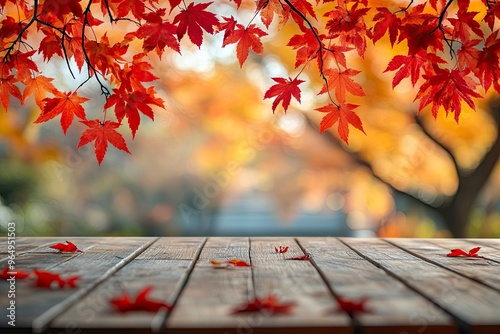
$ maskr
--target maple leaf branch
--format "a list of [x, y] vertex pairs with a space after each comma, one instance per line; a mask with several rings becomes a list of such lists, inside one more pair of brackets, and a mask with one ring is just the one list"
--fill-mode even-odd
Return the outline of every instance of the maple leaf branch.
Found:
[[437, 26], [432, 30], [429, 33], [429, 35], [433, 34], [435, 31], [439, 29], [443, 37], [443, 38], [450, 50], [450, 55], [451, 59], [453, 59], [455, 54], [455, 52], [452, 45], [453, 41], [446, 37], [445, 31], [442, 24], [445, 17], [447, 11], [450, 6], [455, 0], [448, 0], [448, 1], [443, 9], [440, 14], [439, 17]]
[[412, 5], [414, 0], [411, 0], [407, 6], [403, 9], [401, 9], [397, 11], [394, 13], [393, 14], [399, 13], [402, 12], [406, 12]]
[[314, 28], [312, 24], [303, 13], [299, 10], [288, 0], [283, 0], [294, 12], [306, 22], [318, 43], [319, 45], [318, 51], [320, 54], [320, 72], [325, 81], [326, 79], [323, 72], [323, 51], [324, 47], [323, 45], [320, 37]]
[[99, 85], [101, 90], [101, 94], [105, 96], [106, 102], [111, 94], [108, 88], [104, 85], [99, 77], [100, 74], [105, 80], [103, 75], [91, 64], [90, 58], [86, 50], [85, 45], [85, 40], [86, 36], [85, 32], [86, 28], [89, 24], [88, 19], [88, 15], [91, 11], [90, 7], [92, 4], [93, 0], [90, 0], [88, 3], [83, 15], [84, 18], [82, 26], [82, 32], [81, 45], [84, 56], [85, 62], [88, 68], [88, 77], [83, 83], [78, 86], [77, 90], [87, 82], [89, 81], [92, 75], [91, 71], [93, 71], [95, 75], [96, 80]]
[[[139, 26], [141, 26], [140, 22], [138, 22], [132, 19], [127, 17], [121, 18], [114, 18], [112, 14], [111, 8], [110, 8], [108, 0], [103, 0], [105, 6], [108, 13], [109, 19], [110, 17], [110, 23], [112, 23], [120, 21], [128, 21], [136, 24]], [[91, 0], [90, 2], [92, 2]]]
[[[23, 27], [21, 29], [18, 35], [15, 40], [11, 42], [11, 45], [7, 48], [6, 48], [0, 51], [2, 52], [6, 51], [6, 53], [4, 57], [4, 62], [7, 62], [10, 55], [13, 50], [14, 50], [15, 46], [18, 42], [21, 43], [23, 34], [29, 29], [32, 24], [36, 21], [36, 17], [38, 13], [38, 10], [39, 4], [38, 0], [34, 0], [33, 9], [33, 16], [27, 24]], [[3, 66], [2, 68], [2, 76], [3, 74]]]
[[66, 26], [65, 24], [62, 30], [61, 44], [61, 48], [62, 48], [66, 64], [71, 75], [74, 80], [75, 78], [75, 76], [71, 68], [65, 44], [65, 39], [67, 35], [71, 40], [72, 38], [72, 37], [66, 34]]
[[[324, 82], [327, 88], [328, 94], [331, 101], [334, 105], [338, 106], [338, 104], [334, 102], [330, 94], [328, 87], [328, 81], [324, 73], [323, 66], [324, 68], [323, 53], [325, 48], [319, 35], [310, 21], [305, 15], [288, 0], [283, 0], [299, 17], [303, 19], [305, 23], [309, 26], [309, 28], [313, 34], [319, 45], [318, 49], [317, 54], [319, 53], [319, 60], [320, 66], [319, 64], [320, 75]], [[326, 49], [326, 50], [331, 52], [335, 52], [334, 50]]]

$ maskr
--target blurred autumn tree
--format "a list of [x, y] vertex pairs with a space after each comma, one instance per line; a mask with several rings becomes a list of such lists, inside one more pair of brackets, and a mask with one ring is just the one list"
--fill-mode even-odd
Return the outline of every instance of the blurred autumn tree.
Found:
[[[34, 106], [22, 117], [10, 112], [2, 115], [2, 135], [8, 139], [10, 153], [24, 160], [42, 161], [56, 179], [51, 188], [63, 198], [69, 193], [67, 209], [92, 221], [105, 221], [105, 211], [79, 209], [78, 203], [88, 203], [115, 211], [122, 221], [140, 221], [145, 223], [147, 233], [157, 233], [159, 224], [182, 220], [200, 219], [202, 211], [213, 217], [228, 186], [209, 188], [216, 178], [226, 174], [232, 180], [245, 168], [264, 170], [275, 178], [267, 189], [276, 196], [279, 209], [285, 216], [301, 203], [305, 207], [315, 207], [330, 200], [331, 207], [349, 212], [348, 218], [354, 226], [374, 229], [382, 222], [378, 235], [400, 235], [405, 232], [393, 227], [401, 218], [389, 192], [397, 198], [406, 197], [437, 213], [453, 236], [464, 236], [473, 207], [497, 163], [499, 154], [498, 123], [499, 110], [493, 96], [483, 103], [477, 102], [476, 114], [463, 102], [460, 127], [440, 114], [436, 122], [426, 110], [416, 117], [417, 105], [412, 102], [415, 91], [409, 82], [403, 81], [395, 90], [391, 90], [391, 76], [381, 73], [394, 55], [401, 54], [400, 45], [391, 50], [389, 37], [385, 37], [374, 47], [369, 43], [362, 62], [347, 52], [348, 60], [362, 72], [357, 78], [367, 95], [361, 99], [354, 96], [350, 102], [362, 105], [355, 112], [361, 116], [367, 137], [361, 133], [351, 133], [348, 147], [340, 141], [335, 128], [321, 137], [314, 125], [319, 123], [318, 113], [309, 111], [328, 102], [327, 96], [315, 96], [324, 84], [313, 65], [305, 67], [302, 78], [309, 80], [302, 90], [302, 106], [292, 104], [287, 116], [282, 116], [279, 108], [275, 117], [259, 101], [272, 84], [268, 77], [286, 77], [288, 70], [295, 68], [296, 57], [284, 46], [299, 29], [292, 25], [285, 25], [279, 34], [274, 32], [265, 40], [266, 50], [262, 58], [251, 53], [242, 71], [234, 70], [234, 48], [227, 54], [220, 54], [221, 36], [214, 38], [206, 35], [201, 56], [189, 42], [182, 45], [182, 57], [166, 50], [161, 61], [152, 53], [148, 60], [160, 80], [154, 85], [159, 97], [165, 99], [168, 112], [155, 109], [156, 121], [160, 126], [155, 128], [142, 116], [142, 139], [133, 141], [126, 135], [136, 166], [121, 168], [119, 159], [113, 160], [98, 172], [85, 163], [91, 152], [74, 150], [85, 127], [78, 125], [67, 128], [70, 145], [61, 145], [57, 161], [46, 140], [54, 137], [43, 132], [49, 127], [34, 128], [32, 124], [39, 112]], [[498, 167], [496, 177], [489, 185], [490, 194], [482, 201], [498, 206]], [[78, 86], [58, 70], [52, 69], [58, 76], [57, 86], [72, 91]], [[113, 43], [121, 41], [108, 26], [92, 28], [98, 37], [105, 35]], [[156, 193], [165, 201], [140, 206], [152, 193]], [[138, 52], [145, 45], [136, 40], [129, 43], [129, 49]], [[97, 100], [92, 86], [85, 86], [87, 96]], [[164, 177], [161, 182], [153, 174], [153, 169], [162, 170]], [[166, 155], [169, 159], [153, 162], [148, 157]], [[227, 16], [235, 12], [221, 5], [221, 11]], [[152, 139], [156, 132], [163, 136], [163, 143]], [[114, 179], [104, 173], [114, 171], [121, 176]], [[124, 178], [126, 182], [117, 190], [112, 188]], [[317, 11], [318, 20], [326, 20], [322, 12]], [[18, 102], [11, 102], [12, 109], [20, 109]], [[241, 15], [251, 17], [254, 13], [250, 10]], [[86, 108], [100, 110], [97, 103]], [[385, 2], [371, 1], [377, 7]], [[62, 60], [59, 67], [64, 70], [66, 65]], [[253, 7], [244, 3], [242, 9]], [[96, 183], [86, 184], [90, 178]], [[162, 192], [168, 184], [168, 193]]]

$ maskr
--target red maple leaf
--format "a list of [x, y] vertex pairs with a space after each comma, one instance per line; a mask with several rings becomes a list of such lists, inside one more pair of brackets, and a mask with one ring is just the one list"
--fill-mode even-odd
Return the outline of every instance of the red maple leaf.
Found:
[[24, 279], [30, 276], [30, 273], [22, 270], [11, 270], [10, 267], [5, 267], [1, 273], [0, 271], [0, 279], [5, 280], [3, 279], [8, 279], [13, 277], [16, 279]]
[[297, 34], [291, 37], [287, 45], [292, 47], [293, 49], [297, 50], [295, 68], [301, 65], [306, 63], [317, 55], [319, 50], [319, 44], [317, 39], [313, 32], [309, 29], [302, 34]]
[[372, 36], [371, 36], [373, 43], [377, 42], [380, 39], [389, 31], [389, 39], [392, 46], [393, 46], [398, 36], [398, 29], [401, 24], [401, 19], [399, 18], [385, 7], [379, 7], [375, 9], [379, 12], [373, 17], [373, 22], [377, 22], [374, 26]]
[[221, 18], [225, 21], [223, 22], [219, 22], [219, 28], [218, 26], [219, 31], [224, 31], [223, 43], [222, 45], [223, 47], [227, 45], [226, 39], [233, 34], [237, 24], [237, 22], [232, 15], [231, 17], [223, 17]]
[[52, 83], [53, 79], [52, 78], [48, 78], [42, 75], [38, 75], [36, 76], [27, 78], [24, 82], [26, 86], [23, 92], [22, 99], [24, 103], [29, 96], [34, 95], [35, 101], [39, 107], [43, 108], [43, 101], [46, 97], [47, 93], [56, 94], [57, 89], [55, 87]]
[[51, 92], [57, 97], [51, 98], [46, 98], [43, 100], [44, 104], [41, 113], [34, 123], [40, 123], [45, 122], [61, 114], [61, 118], [60, 122], [65, 135], [67, 130], [72, 123], [75, 115], [82, 120], [86, 119], [85, 111], [81, 104], [89, 100], [88, 98], [82, 97], [75, 92], [61, 92], [57, 91]]
[[340, 5], [334, 10], [325, 14], [324, 16], [329, 18], [326, 27], [330, 32], [329, 38], [338, 38], [341, 45], [354, 47], [360, 57], [363, 57], [366, 50], [366, 45], [367, 27], [364, 18], [370, 9], [371, 8], [357, 8], [360, 2], [355, 2], [353, 6], [348, 10], [345, 5]]
[[230, 259], [232, 260], [222, 261], [222, 262], [214, 260], [210, 260], [211, 264], [217, 267], [223, 268], [232, 267], [252, 267], [252, 265], [242, 260], [236, 259]]
[[475, 39], [462, 43], [461, 48], [457, 52], [458, 66], [460, 70], [464, 70], [468, 68], [471, 69], [476, 69], [479, 57], [480, 51], [475, 47], [483, 41], [479, 39]]
[[244, 304], [233, 309], [232, 314], [248, 313], [261, 312], [272, 315], [277, 314], [287, 314], [291, 313], [292, 309], [296, 304], [292, 302], [284, 303], [279, 302], [277, 297], [273, 295], [269, 295], [262, 299], [256, 298]]
[[107, 151], [108, 141], [117, 148], [130, 154], [123, 136], [115, 130], [120, 126], [120, 123], [114, 122], [108, 120], [103, 123], [99, 120], [95, 119], [96, 120], [82, 121], [81, 122], [90, 128], [84, 131], [79, 141], [78, 148], [94, 141], [95, 153], [97, 160], [100, 165]]
[[91, 40], [87, 40], [85, 44], [86, 52], [87, 56], [93, 67], [97, 69], [104, 75], [111, 73], [117, 77], [120, 70], [121, 70], [116, 61], [124, 61], [123, 55], [128, 51], [128, 45], [124, 45], [120, 43], [115, 43], [112, 47], [106, 34], [101, 37], [100, 42]]
[[346, 98], [346, 93], [348, 92], [353, 95], [358, 96], [365, 96], [364, 90], [360, 84], [350, 78], [362, 72], [357, 70], [352, 69], [348, 69], [341, 71], [336, 68], [326, 70], [324, 72], [327, 77], [328, 84], [325, 84], [319, 93], [322, 94], [326, 92], [335, 90], [335, 95], [339, 103], [345, 102]]
[[0, 103], [7, 112], [10, 102], [10, 96], [14, 97], [21, 101], [22, 101], [22, 97], [21, 92], [15, 84], [17, 81], [12, 74], [3, 78], [0, 78]]
[[436, 118], [438, 113], [439, 107], [443, 106], [447, 114], [451, 112], [455, 113], [454, 120], [458, 123], [461, 110], [461, 100], [465, 101], [471, 108], [475, 110], [475, 105], [471, 97], [481, 98], [481, 95], [475, 92], [475, 84], [471, 79], [467, 77], [467, 72], [462, 72], [457, 69], [450, 70], [446, 69], [440, 69], [435, 66], [436, 74], [428, 79], [420, 88], [415, 100], [420, 99], [419, 110], [432, 103], [432, 115]]
[[66, 244], [62, 243], [58, 243], [51, 246], [50, 247], [50, 248], [58, 250], [61, 252], [79, 252], [83, 253], [75, 244], [69, 241], [66, 241]]
[[482, 256], [479, 256], [478, 253], [481, 247], [478, 246], [471, 249], [467, 252], [466, 252], [463, 250], [458, 248], [456, 249], [452, 249], [449, 254], [446, 255], [449, 257], [473, 257], [482, 258]]
[[177, 31], [177, 27], [173, 24], [167, 21], [163, 21], [161, 17], [166, 9], [162, 9], [156, 12], [148, 14], [147, 23], [141, 26], [134, 34], [140, 39], [143, 39], [143, 50], [147, 52], [155, 50], [160, 58], [160, 60], [162, 55], [166, 46], [167, 46], [179, 53], [180, 53], [180, 47], [176, 35]]
[[358, 313], [366, 313], [367, 311], [366, 306], [367, 298], [359, 299], [361, 300], [356, 301], [341, 297], [337, 297], [338, 308], [337, 311], [342, 311], [347, 313], [351, 315]]
[[182, 2], [182, 0], [168, 0], [169, 3], [171, 8], [170, 12]]
[[326, 106], [318, 108], [316, 110], [327, 113], [322, 119], [320, 123], [320, 131], [321, 133], [334, 125], [338, 122], [338, 133], [341, 139], [348, 144], [349, 128], [349, 123], [353, 126], [364, 133], [364, 132], [361, 120], [357, 114], [353, 110], [358, 107], [358, 105], [342, 103], [338, 105], [330, 104]]
[[147, 298], [149, 294], [153, 288], [152, 286], [148, 286], [139, 291], [136, 297], [132, 298], [129, 294], [125, 293], [123, 295], [111, 299], [110, 302], [118, 311], [124, 313], [132, 311], [138, 311], [157, 312], [161, 309], [164, 308], [170, 311], [174, 308], [170, 305], [163, 302]]
[[36, 280], [33, 286], [44, 288], [63, 288], [67, 286], [71, 288], [76, 288], [76, 282], [79, 278], [79, 276], [73, 276], [66, 279], [61, 278], [59, 274], [47, 271], [37, 270], [32, 271], [36, 276]]
[[[142, 53], [134, 56], [132, 64], [126, 64], [118, 73], [119, 77], [119, 82], [117, 83], [121, 91], [125, 91], [129, 92], [134, 91], [142, 91], [147, 92], [147, 90], [142, 83], [145, 82], [150, 82], [155, 80], [159, 78], [152, 74], [149, 70], [153, 69], [153, 66], [148, 62], [142, 61], [142, 58], [146, 55]], [[156, 102], [160, 103], [160, 99]]]
[[226, 45], [230, 44], [237, 43], [236, 51], [240, 66], [241, 67], [247, 58], [249, 54], [249, 50], [252, 49], [255, 53], [260, 54], [263, 52], [263, 45], [260, 38], [268, 34], [253, 24], [245, 28], [242, 24], [236, 24], [236, 29], [225, 38], [223, 43]]
[[492, 85], [500, 95], [500, 69], [499, 65], [500, 63], [499, 59], [500, 49], [500, 40], [497, 38], [499, 30], [495, 30], [486, 40], [483, 49], [479, 51], [478, 55], [477, 66], [473, 71], [480, 81], [485, 90], [487, 92]]
[[306, 255], [298, 256], [285, 259], [288, 260], [300, 260], [298, 261], [306, 260], [310, 260], [312, 257], [313, 256], [309, 253], [304, 254]]
[[116, 12], [117, 17], [122, 18], [128, 16], [129, 13], [132, 13], [133, 16], [138, 19], [141, 19], [145, 11], [145, 1], [129, 0], [110, 0], [114, 3], [118, 3], [118, 4]]
[[412, 84], [414, 87], [420, 77], [420, 71], [422, 70], [429, 75], [433, 64], [442, 63], [446, 63], [446, 61], [432, 53], [428, 53], [421, 49], [418, 53], [409, 55], [408, 56], [398, 55], [394, 56], [388, 65], [384, 72], [398, 70], [395, 75], [392, 82], [392, 88], [399, 84], [405, 77], [410, 77]]
[[485, 17], [484, 16], [484, 21], [487, 22], [487, 23], [489, 27], [492, 31], [495, 25], [495, 20], [496, 18], [500, 19], [500, 2], [494, 1], [496, 2], [493, 2], [489, 1], [488, 3], [490, 7], [489, 8]]
[[461, 7], [457, 14], [457, 18], [448, 18], [448, 21], [452, 24], [453, 28], [452, 38], [461, 40], [465, 42], [471, 39], [471, 35], [475, 34], [480, 37], [484, 35], [482, 31], [479, 22], [473, 19], [479, 12], [469, 12]]
[[0, 30], [0, 40], [6, 40], [10, 38], [11, 37], [17, 37], [21, 31], [23, 27], [23, 25], [12, 17], [10, 16], [6, 16], [6, 18], [0, 22], [1, 29]]
[[61, 45], [62, 41], [61, 37], [57, 34], [55, 30], [44, 27], [40, 30], [45, 34], [45, 37], [41, 40], [38, 52], [43, 54], [44, 61], [48, 61], [55, 55], [59, 55], [57, 56], [63, 57], [63, 50]]
[[14, 68], [17, 70], [15, 76], [18, 81], [23, 82], [28, 78], [32, 76], [34, 72], [39, 72], [38, 66], [36, 64], [31, 58], [36, 51], [37, 50], [33, 50], [28, 52], [23, 52], [17, 51], [13, 53], [9, 58], [3, 59], [4, 63], [1, 65], [4, 67], [4, 71]]
[[53, 15], [58, 18], [62, 22], [66, 21], [64, 17], [68, 14], [72, 14], [76, 17], [80, 17], [84, 14], [81, 6], [79, 2], [82, 0], [74, 0], [70, 1], [66, 0], [45, 0], [42, 4], [41, 15]]
[[281, 102], [286, 113], [292, 96], [299, 102], [301, 97], [301, 91], [297, 86], [305, 81], [295, 78], [293, 79], [289, 77], [288, 79], [279, 77], [276, 78], [271, 78], [278, 83], [272, 86], [265, 92], [264, 99], [270, 98], [276, 96], [276, 98], [272, 105], [273, 113], [280, 102]]
[[276, 247], [274, 248], [276, 253], [286, 253], [288, 251], [289, 247], [290, 246], [281, 246], [280, 244], [279, 248]]
[[178, 39], [181, 40], [183, 36], [187, 33], [191, 41], [200, 48], [203, 41], [203, 33], [202, 29], [211, 34], [214, 34], [214, 27], [218, 27], [219, 22], [216, 16], [212, 13], [204, 10], [214, 2], [209, 2], [207, 3], [202, 3], [198, 4], [190, 3], [186, 9], [182, 9], [180, 13], [175, 16], [173, 23], [176, 24], [178, 23], [177, 32]]
[[164, 108], [162, 100], [154, 97], [154, 88], [150, 87], [147, 92], [136, 90], [130, 93], [128, 93], [118, 89], [114, 89], [114, 94], [109, 97], [103, 108], [109, 108], [115, 105], [115, 112], [118, 122], [121, 122], [125, 116], [126, 117], [134, 138], [140, 123], [140, 116], [139, 111], [150, 118], [152, 120], [154, 120], [154, 113], [150, 105], [155, 105]]
[[268, 29], [274, 18], [275, 13], [279, 20], [278, 25], [278, 29], [282, 27], [288, 21], [290, 9], [289, 7], [285, 5], [279, 0], [258, 0], [257, 5], [257, 11], [260, 11], [260, 14], [262, 22]]

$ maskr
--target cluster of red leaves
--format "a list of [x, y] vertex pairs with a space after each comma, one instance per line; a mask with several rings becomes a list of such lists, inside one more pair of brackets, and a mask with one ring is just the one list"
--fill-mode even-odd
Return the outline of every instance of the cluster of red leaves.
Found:
[[[40, 123], [59, 117], [62, 130], [66, 134], [76, 116], [87, 128], [81, 136], [78, 147], [94, 142], [96, 157], [100, 165], [106, 153], [108, 143], [123, 151], [130, 153], [119, 128], [125, 119], [134, 138], [144, 115], [154, 121], [154, 108], [164, 108], [164, 103], [150, 83], [157, 79], [148, 60], [149, 54], [154, 52], [161, 58], [166, 49], [180, 53], [180, 42], [186, 37], [199, 48], [202, 44], [204, 34], [223, 33], [222, 47], [236, 43], [236, 56], [241, 67], [247, 60], [251, 50], [260, 55], [264, 50], [262, 39], [269, 34], [252, 21], [259, 16], [266, 30], [273, 24], [279, 30], [289, 24], [296, 25], [299, 32], [291, 37], [287, 44], [295, 54], [295, 68], [302, 67], [295, 77], [274, 77], [274, 84], [264, 93], [264, 99], [273, 99], [272, 106], [274, 112], [280, 104], [286, 113], [292, 99], [301, 101], [300, 75], [305, 67], [315, 67], [324, 83], [318, 94], [327, 94], [329, 103], [316, 109], [325, 114], [320, 124], [321, 133], [336, 124], [339, 137], [347, 143], [351, 126], [364, 132], [362, 122], [355, 110], [358, 106], [349, 102], [349, 98], [365, 96], [359, 72], [347, 62], [348, 56], [363, 58], [370, 40], [375, 43], [387, 36], [391, 44], [408, 52], [395, 56], [389, 63], [385, 72], [395, 72], [392, 83], [393, 88], [407, 78], [418, 89], [415, 100], [419, 100], [419, 112], [429, 105], [435, 118], [441, 108], [447, 113], [453, 113], [457, 123], [464, 103], [475, 110], [474, 100], [493, 88], [500, 93], [500, 41], [496, 22], [500, 17], [500, 1], [483, 0], [483, 13], [469, 10], [470, 0], [428, 0], [401, 8], [389, 3], [387, 7], [377, 7], [380, 2], [369, 0], [348, 0], [342, 1], [316, 0], [315, 5], [324, 7], [317, 10], [309, 0], [257, 0], [255, 6], [256, 16], [249, 22], [239, 22], [239, 18], [217, 16], [212, 2], [195, 3], [176, 0], [94, 0], [83, 6], [80, 0], [50, 0], [31, 2], [16, 0], [1, 0], [0, 11], [7, 13], [0, 22], [0, 103], [7, 111], [12, 96], [24, 103], [32, 94], [41, 111], [35, 122]], [[33, 59], [36, 53], [43, 55], [44, 62], [63, 57], [68, 65], [68, 71], [73, 75], [69, 63], [75, 62], [79, 70], [96, 79], [105, 98], [104, 115], [100, 118], [89, 119], [88, 111], [82, 105], [89, 99], [79, 95], [78, 90], [62, 92], [52, 84], [53, 79], [44, 76]], [[106, 34], [96, 37], [95, 30], [105, 19], [114, 24], [120, 21], [132, 22], [117, 43], [111, 43]], [[142, 44], [142, 52], [133, 56], [129, 51], [129, 45], [138, 41]], [[114, 120], [107, 120], [108, 109], [113, 109]], [[235, 0], [234, 5], [240, 10], [241, 0]], [[111, 92], [105, 82], [114, 86]]]
[[120, 312], [124, 313], [132, 311], [138, 311], [157, 312], [161, 309], [164, 308], [170, 311], [173, 307], [163, 302], [147, 298], [149, 294], [153, 288], [152, 286], [148, 286], [139, 291], [136, 297], [132, 298], [129, 294], [125, 293], [118, 297], [111, 299], [110, 302], [114, 308]]
[[5, 267], [1, 273], [0, 271], [0, 279], [5, 280], [3, 279], [8, 279], [13, 277], [17, 279], [24, 279], [29, 277], [31, 273], [21, 270], [10, 270], [10, 268], [9, 267]]
[[210, 260], [211, 264], [218, 268], [237, 267], [252, 267], [252, 265], [242, 260], [236, 259], [233, 259], [225, 261]]
[[79, 276], [73, 276], [63, 279], [59, 274], [41, 270], [34, 270], [33, 273], [36, 277], [34, 284], [34, 286], [38, 287], [50, 289], [60, 287], [58, 288], [63, 288], [66, 286], [70, 288], [76, 288], [76, 282], [79, 278]]
[[277, 247], [274, 248], [275, 252], [278, 253], [286, 253], [288, 251], [289, 247], [290, 246], [281, 246], [280, 244], [279, 248]]
[[368, 300], [367, 298], [363, 298], [359, 300], [352, 300], [347, 298], [341, 297], [337, 297], [336, 302], [337, 300], [338, 307], [337, 311], [342, 311], [347, 313], [351, 315], [358, 313], [367, 313], [368, 311], [366, 307], [366, 304]]
[[50, 248], [58, 250], [61, 252], [78, 252], [83, 253], [83, 251], [79, 249], [78, 248], [75, 244], [69, 241], [66, 241], [66, 244], [62, 243], [58, 243], [50, 246]]
[[251, 313], [258, 312], [271, 315], [278, 314], [287, 314], [291, 313], [292, 309], [296, 304], [292, 302], [285, 303], [281, 303], [275, 295], [269, 295], [262, 299], [256, 298], [249, 302], [235, 308], [232, 312], [232, 314]]
[[449, 254], [446, 255], [449, 257], [471, 257], [482, 258], [482, 256], [479, 256], [478, 253], [481, 247], [478, 246], [471, 249], [467, 252], [461, 249], [452, 249]]

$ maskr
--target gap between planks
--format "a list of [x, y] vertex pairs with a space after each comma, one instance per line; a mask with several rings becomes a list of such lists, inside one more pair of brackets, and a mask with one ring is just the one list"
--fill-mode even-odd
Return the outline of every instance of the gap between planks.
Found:
[[[392, 241], [384, 238], [383, 240], [388, 243], [406, 252], [411, 255], [421, 259], [429, 263], [437, 266], [459, 275], [465, 278], [485, 286], [496, 291], [500, 293], [500, 288], [489, 283], [478, 277], [468, 274], [464, 271], [455, 269], [447, 265], [431, 259], [425, 256], [407, 248], [409, 244], [400, 244], [396, 241]], [[419, 240], [420, 243], [426, 242], [427, 243], [443, 249], [443, 256], [446, 256], [447, 249], [438, 243], [431, 240]], [[491, 261], [496, 263], [500, 263], [500, 262], [490, 258], [484, 257], [483, 260]], [[473, 260], [481, 260], [479, 258]]]
[[63, 301], [55, 305], [32, 321], [33, 333], [41, 333], [47, 329], [52, 321], [69, 307], [80, 299], [84, 297], [97, 287], [100, 284], [110, 277], [128, 263], [137, 257], [160, 238], [155, 238], [137, 249], [131, 254], [124, 258], [92, 283], [71, 295]]

